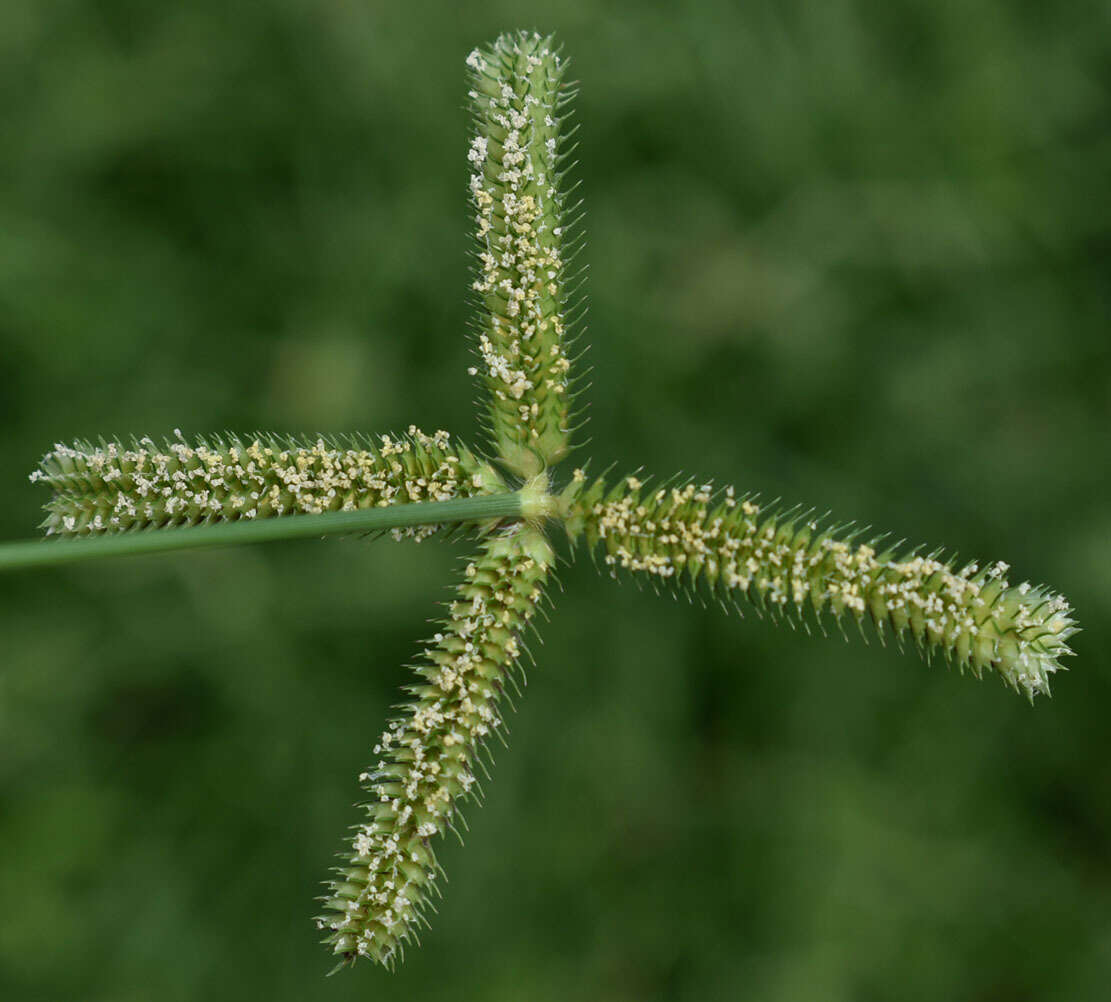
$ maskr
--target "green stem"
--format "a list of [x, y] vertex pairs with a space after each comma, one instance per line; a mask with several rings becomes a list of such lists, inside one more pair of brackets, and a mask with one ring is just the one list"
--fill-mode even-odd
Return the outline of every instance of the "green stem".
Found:
[[291, 515], [251, 521], [243, 520], [183, 528], [142, 530], [114, 535], [75, 538], [36, 540], [0, 544], [0, 571], [66, 564], [105, 557], [144, 554], [177, 550], [376, 531], [427, 525], [469, 522], [521, 517], [529, 506], [517, 491], [437, 502], [415, 502], [386, 507], [308, 515]]

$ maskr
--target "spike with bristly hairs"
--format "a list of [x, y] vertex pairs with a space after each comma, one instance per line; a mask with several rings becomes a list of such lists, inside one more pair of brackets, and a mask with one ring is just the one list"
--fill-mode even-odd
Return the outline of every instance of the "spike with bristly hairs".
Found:
[[479, 756], [490, 737], [504, 730], [499, 703], [523, 652], [522, 634], [538, 606], [555, 556], [540, 530], [527, 525], [488, 539], [480, 555], [468, 564], [448, 612], [416, 670], [420, 681], [408, 688], [407, 713], [392, 722], [374, 747], [375, 763], [359, 778], [372, 798], [350, 844], [346, 860], [330, 886], [318, 927], [327, 931], [326, 941], [345, 964], [363, 956], [391, 966], [404, 943], [414, 935], [441, 871], [431, 842], [462, 820], [456, 804], [477, 793], [475, 771], [483, 765]]
[[1008, 583], [1006, 563], [968, 564], [960, 568], [943, 560], [880, 549], [883, 537], [857, 545], [853, 540], [862, 532], [822, 528], [809, 512], [765, 510], [751, 497], [737, 497], [732, 487], [716, 493], [710, 484], [688, 483], [653, 488], [634, 475], [607, 483], [602, 477], [588, 485], [578, 470], [563, 500], [568, 534], [604, 551], [603, 563], [616, 576], [619, 569], [681, 587], [701, 581], [724, 596], [742, 596], [773, 616], [832, 615], [839, 623], [848, 616], [861, 626], [869, 618], [881, 634], [886, 625], [899, 637], [909, 633], [927, 659], [935, 651], [978, 677], [986, 669], [996, 672], [1008, 685], [1030, 697], [1049, 692], [1049, 677], [1062, 668], [1060, 658], [1072, 653], [1066, 642], [1076, 629], [1067, 600], [1040, 587]]
[[[261, 435], [242, 440], [232, 435], [227, 441], [189, 443], [180, 435], [159, 445], [147, 437], [127, 445], [117, 443], [56, 445], [30, 477], [54, 489], [42, 527], [48, 535], [91, 535], [335, 511], [348, 511], [424, 501], [442, 501], [505, 490], [505, 485], [495, 469], [441, 430], [430, 436], [411, 425], [406, 434], [359, 438], [345, 446], [319, 437], [310, 445], [289, 437]], [[423, 538], [436, 530], [433, 525], [391, 530], [395, 538]]]
[[568, 449], [566, 318], [569, 302], [565, 281], [565, 249], [570, 235], [563, 229], [564, 208], [561, 137], [566, 116], [561, 100], [565, 63], [551, 46], [551, 40], [533, 32], [501, 35], [491, 46], [474, 50], [468, 57], [471, 107], [475, 125], [468, 156], [471, 167], [470, 192], [476, 213], [477, 265], [473, 286], [480, 310], [477, 333], [479, 364], [470, 371], [485, 383], [495, 455], [515, 474], [528, 478], [563, 459]]

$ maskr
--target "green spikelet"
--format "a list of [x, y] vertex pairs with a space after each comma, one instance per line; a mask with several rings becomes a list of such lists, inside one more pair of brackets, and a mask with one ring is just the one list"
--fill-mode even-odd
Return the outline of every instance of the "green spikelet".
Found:
[[407, 714], [391, 723], [374, 748], [375, 764], [359, 778], [373, 798], [345, 853], [349, 858], [330, 885], [318, 927], [329, 931], [325, 941], [346, 964], [363, 955], [390, 966], [402, 945], [414, 937], [440, 870], [431, 841], [452, 826], [457, 801], [474, 792], [480, 747], [501, 727], [500, 697], [521, 653], [520, 638], [540, 599], [554, 554], [540, 531], [526, 526], [506, 535], [491, 538], [467, 569], [448, 614], [416, 669], [420, 682], [411, 686]]
[[1049, 676], [1062, 668], [1059, 658], [1072, 653], [1066, 642], [1076, 629], [1067, 600], [1039, 587], [1008, 584], [1006, 564], [954, 566], [931, 557], [896, 554], [876, 540], [859, 544], [819, 525], [809, 513], [764, 511], [752, 498], [736, 498], [732, 487], [715, 495], [710, 484], [649, 487], [633, 476], [607, 486], [600, 478], [587, 488], [580, 470], [565, 497], [568, 533], [604, 550], [604, 562], [615, 576], [619, 568], [680, 586], [703, 582], [723, 596], [743, 596], [768, 613], [853, 618], [859, 625], [869, 620], [882, 635], [885, 624], [900, 638], [909, 633], [926, 657], [935, 652], [979, 677], [985, 668], [998, 673], [1009, 686], [1030, 696], [1049, 691]]
[[[453, 445], [446, 431], [430, 436], [411, 426], [406, 435], [353, 440], [343, 446], [320, 439], [309, 445], [275, 435], [188, 445], [181, 436], [159, 445], [148, 438], [126, 444], [55, 446], [30, 478], [52, 487], [55, 493], [45, 507], [47, 515], [42, 525], [47, 535], [89, 535], [154, 528], [184, 527], [216, 522], [361, 509], [420, 501], [439, 501], [505, 489], [496, 471], [463, 446]], [[435, 530], [432, 526], [393, 531], [420, 538]]]
[[509, 470], [526, 479], [564, 458], [568, 447], [568, 362], [564, 342], [566, 319], [564, 197], [561, 188], [562, 81], [565, 64], [551, 48], [551, 39], [534, 34], [503, 34], [490, 48], [474, 50], [468, 58], [471, 107], [476, 127], [468, 156], [472, 169], [469, 191], [476, 211], [477, 267], [473, 285], [480, 311], [477, 334], [480, 362], [471, 374], [481, 374], [488, 400], [494, 451]]

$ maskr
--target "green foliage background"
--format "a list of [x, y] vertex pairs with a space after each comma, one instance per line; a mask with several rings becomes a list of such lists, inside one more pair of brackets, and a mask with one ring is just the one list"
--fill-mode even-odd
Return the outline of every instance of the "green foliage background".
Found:
[[890, 649], [793, 633], [613, 584], [582, 563], [568, 569], [484, 808], [470, 810], [468, 846], [444, 848], [451, 883], [423, 947], [393, 976], [365, 964], [332, 980], [308, 917], [356, 795], [355, 781], [465, 545], [304, 543], [29, 573], [0, 579], [0, 997], [13, 1002], [288, 999], [663, 1000], [1097, 1000], [1111, 982], [1111, 518], [1108, 459], [1111, 220], [1111, 21], [1106, 4], [947, 0], [856, 3], [441, 2], [5, 0], [0, 26], [0, 539], [29, 536], [43, 499], [25, 477], [51, 443], [99, 433], [444, 428], [475, 441], [466, 340], [467, 228], [463, 59], [473, 45], [517, 25], [558, 31], [581, 79], [581, 176], [588, 207], [593, 461], [712, 476], [1012, 565], [1071, 597], [1083, 628], [1072, 670], [1034, 710], [993, 680], [977, 685]]

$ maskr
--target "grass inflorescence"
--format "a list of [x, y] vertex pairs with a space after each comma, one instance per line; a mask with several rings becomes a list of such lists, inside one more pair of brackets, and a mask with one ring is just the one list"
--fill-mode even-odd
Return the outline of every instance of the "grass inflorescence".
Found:
[[[991, 672], [1028, 697], [1047, 692], [1076, 627], [1066, 600], [1042, 587], [1010, 583], [1006, 563], [955, 563], [833, 525], [805, 510], [766, 506], [753, 496], [682, 479], [652, 484], [636, 476], [590, 480], [577, 469], [559, 491], [552, 487], [555, 468], [571, 451], [574, 370], [569, 337], [582, 313], [570, 261], [581, 242], [566, 176], [570, 157], [566, 64], [548, 37], [516, 32], [472, 51], [466, 60], [474, 131], [467, 150], [476, 244], [474, 277], [476, 365], [491, 453], [482, 456], [442, 432], [339, 439], [259, 435], [188, 442], [183, 438], [54, 447], [31, 478], [53, 489], [43, 527], [54, 540], [45, 549], [23, 543], [0, 545], [0, 569], [88, 558], [99, 545], [104, 555], [336, 532], [393, 530], [394, 536], [424, 538], [445, 525], [477, 531], [482, 546], [463, 574], [445, 616], [422, 651], [400, 715], [381, 733], [360, 783], [367, 798], [361, 821], [346, 838], [317, 923], [342, 966], [363, 956], [391, 966], [416, 938], [441, 873], [434, 842], [457, 823], [459, 806], [476, 794], [489, 738], [502, 732], [505, 692], [519, 670], [524, 637], [554, 565], [548, 527], [561, 524], [573, 544], [584, 543], [608, 573], [647, 578], [663, 590], [704, 588], [730, 605], [742, 600], [773, 619], [819, 626], [848, 623], [910, 641], [927, 657], [937, 654], [975, 675]], [[279, 526], [281, 533], [257, 533], [262, 524]]]

